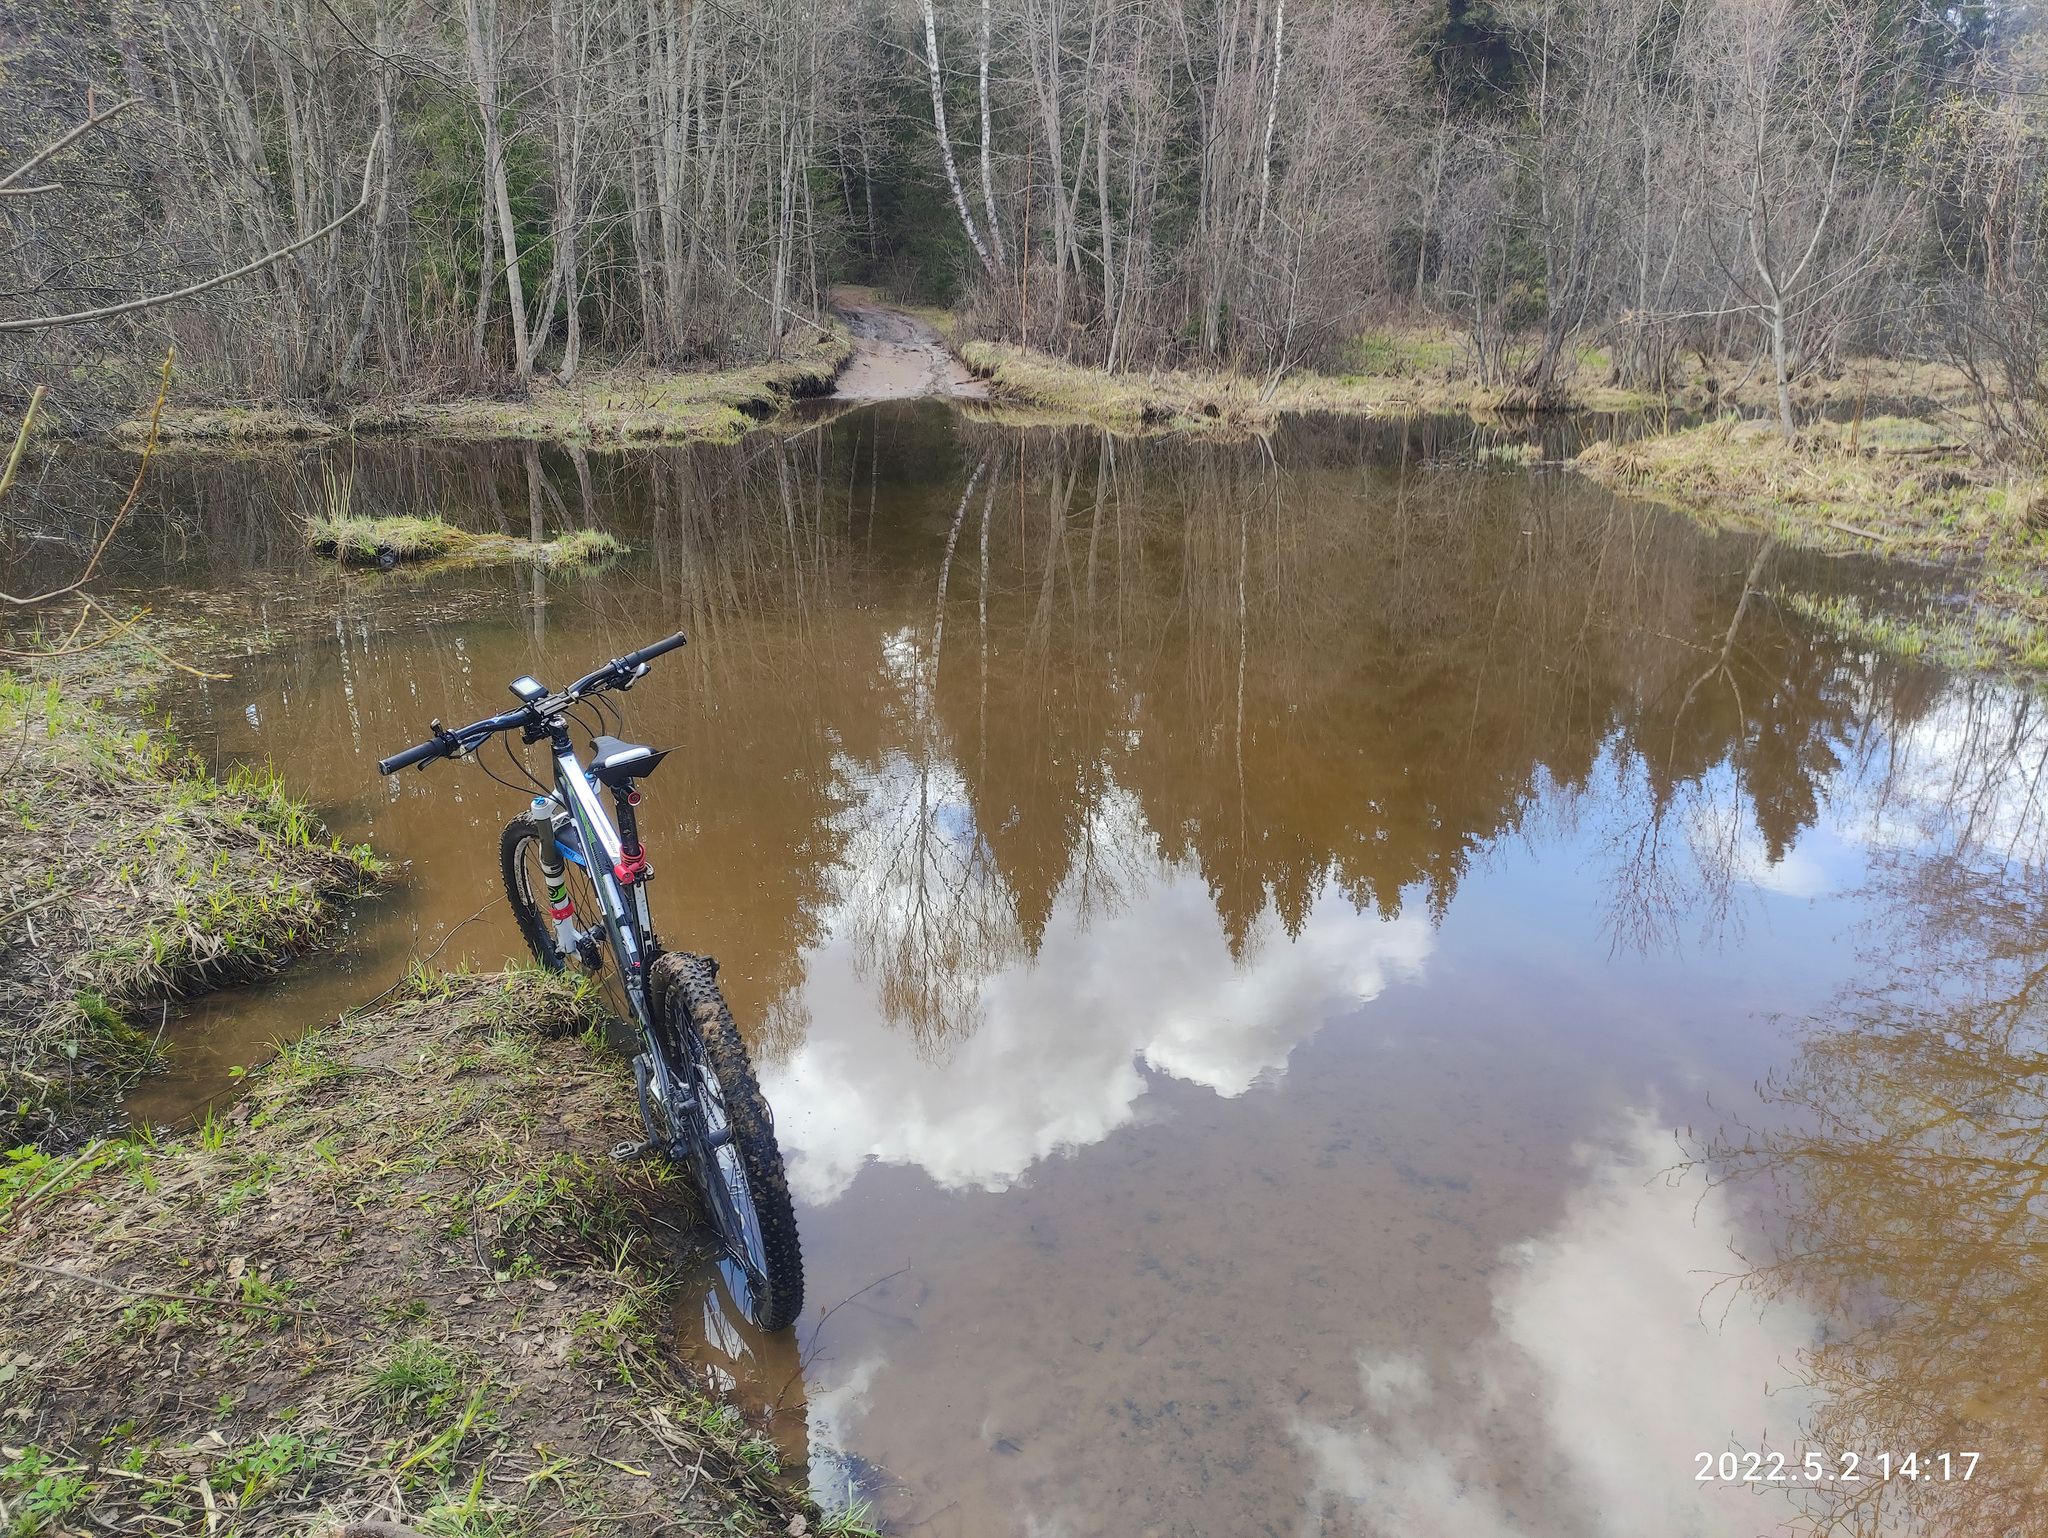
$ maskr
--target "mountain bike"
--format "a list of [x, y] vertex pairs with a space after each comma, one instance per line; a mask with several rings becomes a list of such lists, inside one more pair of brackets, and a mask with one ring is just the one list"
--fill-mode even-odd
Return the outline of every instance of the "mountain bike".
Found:
[[[802, 1266], [794, 1216], [772, 1117], [708, 957], [664, 949], [652, 925], [646, 890], [651, 873], [637, 830], [638, 780], [654, 772], [668, 751], [624, 741], [575, 717], [592, 734], [587, 767], [570, 738], [571, 715], [579, 706], [623, 720], [605, 695], [630, 689], [655, 659], [687, 643], [679, 633], [608, 663], [558, 692], [527, 675], [509, 685], [518, 708], [453, 730], [431, 721], [432, 739], [378, 762], [380, 776], [439, 759], [472, 757], [491, 737], [517, 732], [525, 744], [548, 743], [555, 770], [553, 789], [535, 780], [539, 795], [503, 829], [500, 852], [505, 892], [535, 959], [548, 970], [579, 969], [594, 980], [612, 1015], [633, 1030], [640, 1049], [631, 1061], [645, 1140], [613, 1148], [615, 1160], [659, 1157], [693, 1174], [737, 1294], [755, 1325], [775, 1331], [794, 1323], [802, 1306]], [[610, 791], [616, 823], [599, 802], [597, 784]], [[512, 753], [514, 770], [532, 779]]]

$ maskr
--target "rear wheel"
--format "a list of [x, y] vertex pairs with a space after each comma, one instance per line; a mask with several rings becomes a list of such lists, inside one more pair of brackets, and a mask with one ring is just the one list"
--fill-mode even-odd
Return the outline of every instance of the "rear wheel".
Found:
[[710, 1222], [728, 1256], [721, 1268], [749, 1317], [763, 1330], [779, 1330], [794, 1324], [802, 1309], [803, 1279], [799, 1239], [772, 1116], [755, 1078], [742, 1039], [714, 979], [714, 964], [702, 957], [679, 955], [666, 959], [665, 1022], [679, 1059], [675, 1066], [695, 1091], [692, 1162]]

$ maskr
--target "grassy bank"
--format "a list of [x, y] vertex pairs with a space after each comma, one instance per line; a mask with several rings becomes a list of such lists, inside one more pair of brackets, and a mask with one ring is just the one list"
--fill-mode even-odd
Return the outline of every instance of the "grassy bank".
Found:
[[107, 1117], [123, 1081], [145, 1068], [165, 1003], [175, 996], [268, 971], [318, 936], [342, 897], [366, 888], [378, 866], [365, 849], [347, 849], [323, 837], [313, 816], [266, 770], [244, 770], [218, 781], [165, 736], [133, 728], [53, 683], [0, 672], [0, 763], [7, 765], [0, 862], [0, 1141], [65, 1141]]
[[653, 1234], [692, 1228], [686, 1188], [653, 1165], [612, 1165], [605, 1148], [637, 1133], [629, 1078], [572, 981], [525, 971], [487, 978], [414, 974], [397, 1003], [306, 1036], [258, 1075], [231, 1113], [179, 1138], [98, 1145], [70, 1158], [0, 1168], [0, 1388], [0, 1526], [19, 1538], [100, 1527], [255, 1535], [328, 1533], [349, 1517], [391, 1520], [447, 1538], [504, 1538], [530, 1531], [590, 1533], [847, 1531], [777, 1479], [776, 1449], [691, 1383], [672, 1352], [671, 1258]]
[[[1038, 351], [968, 338], [948, 312], [921, 308], [913, 312], [944, 335], [1008, 409], [1042, 413], [1044, 421], [1082, 419], [1125, 430], [1264, 430], [1289, 411], [1382, 414], [1453, 412], [1483, 417], [1526, 413], [1533, 404], [1525, 389], [1481, 384], [1469, 348], [1453, 328], [1431, 321], [1404, 322], [1373, 328], [1352, 339], [1334, 373], [1291, 372], [1266, 396], [1268, 381], [1223, 373], [1162, 370], [1111, 373], [1075, 365]], [[1690, 355], [1676, 361], [1667, 394], [1624, 388], [1611, 356], [1591, 347], [1578, 356], [1551, 410], [1638, 411], [1667, 405], [1690, 411], [1776, 408], [1775, 382], [1749, 363]], [[1937, 364], [1872, 360], [1858, 363], [1835, 377], [1804, 376], [1793, 389], [1794, 404], [1804, 413], [1865, 399], [1968, 405], [1967, 382], [1954, 370]]]
[[576, 530], [551, 541], [535, 542], [498, 534], [479, 534], [457, 528], [436, 517], [401, 516], [380, 518], [348, 517], [311, 520], [306, 527], [307, 544], [316, 552], [349, 564], [385, 564], [403, 561], [469, 565], [530, 561], [556, 567], [591, 565], [626, 552], [628, 546], [607, 532], [592, 529]]
[[[1526, 391], [1482, 385], [1465, 370], [1454, 342], [1438, 332], [1420, 330], [1395, 336], [1378, 334], [1358, 340], [1359, 368], [1338, 375], [1293, 371], [1277, 383], [1233, 374], [1159, 370], [1110, 374], [1007, 344], [971, 340], [958, 345], [961, 356], [1006, 407], [1040, 413], [1045, 420], [1085, 420], [1124, 430], [1203, 431], [1218, 430], [1265, 431], [1287, 413], [1322, 412], [1371, 415], [1442, 411], [1488, 416], [1528, 410]], [[1605, 384], [1590, 374], [1569, 393], [1572, 409], [1641, 410], [1655, 403], [1651, 396]]]
[[[834, 324], [826, 337], [794, 326], [785, 360], [729, 369], [675, 372], [623, 366], [587, 368], [565, 386], [544, 375], [509, 397], [400, 398], [371, 403], [342, 416], [327, 417], [306, 410], [273, 407], [169, 406], [162, 415], [161, 438], [167, 448], [222, 448], [353, 433], [405, 432], [432, 438], [484, 441], [525, 439], [593, 445], [690, 440], [732, 441], [799, 398], [827, 393], [852, 350], [845, 327]], [[147, 437], [148, 422], [139, 419], [123, 424], [115, 439], [136, 447]]]
[[1816, 423], [1788, 445], [1770, 423], [1729, 418], [1694, 429], [1622, 444], [1598, 443], [1578, 456], [1577, 468], [1621, 493], [1681, 506], [1711, 525], [1753, 528], [1791, 544], [1841, 553], [1852, 552], [1944, 568], [1956, 593], [1880, 613], [1853, 601], [1787, 597], [1791, 607], [1893, 653], [1954, 666], [2033, 672], [2048, 669], [2048, 486], [2036, 473], [1990, 472], [1948, 429], [1917, 420], [1885, 417], [1849, 424]]

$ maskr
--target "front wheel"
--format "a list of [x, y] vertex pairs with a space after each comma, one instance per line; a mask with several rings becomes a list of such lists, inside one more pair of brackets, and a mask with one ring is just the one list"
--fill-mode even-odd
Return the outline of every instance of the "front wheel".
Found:
[[679, 1059], [676, 1066], [694, 1092], [691, 1159], [710, 1223], [729, 1257], [723, 1268], [751, 1320], [763, 1330], [779, 1330], [794, 1324], [803, 1306], [803, 1273], [796, 1223], [770, 1109], [760, 1091], [741, 1037], [715, 981], [714, 964], [705, 958], [678, 954], [663, 960], [669, 974], [664, 1003], [666, 1022]]
[[529, 816], [521, 815], [508, 822], [501, 837], [501, 870], [505, 892], [522, 934], [537, 963], [549, 971], [563, 971], [567, 959], [559, 946], [549, 911], [551, 898], [546, 877], [540, 865], [539, 842]]
[[[574, 962], [595, 978], [605, 1008], [617, 1019], [631, 1026], [636, 1021], [621, 968], [616, 961], [601, 899], [584, 866], [568, 857], [558, 884], [570, 910], [569, 917], [576, 943], [563, 945], [550, 912], [554, 898], [540, 860], [540, 843], [529, 816], [512, 818], [501, 835], [501, 870], [504, 888], [523, 935], [536, 961], [548, 971], [564, 971]], [[653, 950], [651, 937], [640, 936], [641, 944]]]

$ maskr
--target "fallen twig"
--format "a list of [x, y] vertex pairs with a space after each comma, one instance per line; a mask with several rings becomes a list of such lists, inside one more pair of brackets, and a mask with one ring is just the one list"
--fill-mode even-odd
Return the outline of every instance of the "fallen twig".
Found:
[[7, 1256], [0, 1256], [0, 1263], [112, 1291], [124, 1296], [149, 1297], [303, 1317], [318, 1317], [318, 1311], [295, 1305], [289, 1306], [275, 1305], [226, 1297], [212, 1297], [148, 1288], [140, 1288], [112, 1282], [80, 1273]]
[[13, 481], [30, 437], [32, 425], [47, 391], [46, 386], [38, 384], [34, 389], [15, 444], [7, 462], [4, 474], [0, 474], [0, 496], [3, 496]]
[[88, 598], [81, 612], [80, 624], [70, 634], [61, 648], [46, 650], [20, 650], [0, 648], [0, 656], [41, 659], [81, 654], [95, 649], [113, 640], [139, 622], [150, 611], [143, 609], [124, 622], [116, 622], [115, 628], [81, 646], [73, 646], [69, 643], [75, 639], [85, 620], [98, 605]]
[[25, 599], [0, 591], [0, 599], [21, 607], [34, 606], [77, 591], [90, 580], [98, 564], [139, 494], [152, 456], [159, 441], [161, 415], [171, 383], [176, 348], [167, 349], [161, 373], [160, 391], [152, 411], [149, 435], [133, 485], [104, 537], [93, 553], [81, 575], [67, 586]]
[[[171, 657], [141, 635], [136, 635], [135, 641], [174, 668], [205, 680], [226, 680], [231, 674], [205, 672]], [[86, 594], [85, 602], [105, 615], [111, 623], [115, 617], [93, 598]]]
[[15, 182], [90, 131], [138, 103], [140, 97], [130, 97], [101, 112], [92, 112], [89, 106], [87, 119], [70, 130], [0, 178], [0, 189], [11, 188]]
[[1900, 541], [1908, 536], [1897, 535], [1859, 528], [1833, 519], [1825, 520], [1827, 527], [1852, 536], [1890, 543]]
[[0, 926], [59, 900], [71, 894], [68, 889], [61, 889], [44, 897], [16, 909], [0, 918]]
[[362, 191], [357, 203], [320, 229], [237, 268], [177, 290], [109, 306], [69, 314], [0, 321], [0, 333], [46, 330], [91, 323], [161, 306], [200, 294], [258, 271], [329, 236], [370, 205], [372, 174], [383, 135], [381, 127], [373, 136], [365, 158]]

